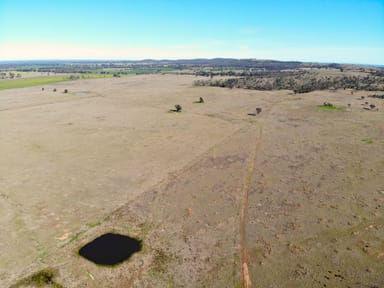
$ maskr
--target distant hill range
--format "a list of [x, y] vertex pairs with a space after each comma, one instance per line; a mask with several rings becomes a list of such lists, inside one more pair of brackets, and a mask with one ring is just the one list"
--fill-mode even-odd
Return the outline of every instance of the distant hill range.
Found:
[[248, 59], [218, 58], [212, 59], [198, 59], [160, 60], [147, 59], [141, 60], [48, 60], [0, 61], [0, 70], [18, 69], [27, 70], [31, 70], [35, 69], [43, 71], [51, 70], [53, 72], [70, 72], [68, 73], [78, 72], [75, 70], [87, 70], [109, 68], [161, 68], [166, 67], [178, 69], [201, 69], [205, 68], [218, 69], [251, 70], [262, 70], [273, 71], [290, 70], [314, 68], [355, 69], [375, 69], [382, 70], [384, 67], [377, 65], [366, 65], [327, 63], [304, 62], [294, 61], [282, 61], [270, 60]]
[[311, 68], [337, 68], [335, 69], [344, 68], [365, 68], [369, 67], [374, 68], [384, 68], [384, 65], [358, 64], [323, 63], [313, 62], [287, 61], [255, 59], [245, 59], [223, 58], [216, 58], [210, 59], [201, 58], [197, 59], [190, 59], [168, 60], [159, 60], [147, 59], [136, 61], [125, 61], [128, 63], [138, 63], [150, 65], [167, 65], [172, 66], [193, 67], [193, 68], [200, 67], [210, 67], [248, 69], [282, 70], [290, 69]]

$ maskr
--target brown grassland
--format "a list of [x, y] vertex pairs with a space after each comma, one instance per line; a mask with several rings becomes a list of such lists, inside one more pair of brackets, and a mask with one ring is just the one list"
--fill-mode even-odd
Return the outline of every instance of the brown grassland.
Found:
[[[373, 92], [357, 91], [352, 95], [349, 90], [319, 91], [296, 95], [287, 90], [263, 91], [192, 86], [195, 76], [159, 74], [117, 78], [81, 80], [44, 85], [44, 92], [41, 86], [0, 91], [0, 287], [96, 287], [247, 287], [322, 287], [384, 287], [384, 100], [373, 98], [359, 99]], [[116, 232], [139, 238], [143, 241], [143, 249], [121, 264], [113, 267], [98, 266], [79, 256], [77, 252], [82, 245], [106, 232]], [[341, 109], [323, 109], [319, 106], [327, 100]], [[379, 107], [378, 111], [365, 110], [362, 105], [366, 101]], [[182, 113], [167, 113], [178, 103], [183, 107]], [[262, 112], [256, 116], [248, 115], [255, 112], [256, 107], [262, 107]], [[192, 103], [204, 97], [204, 104]]]

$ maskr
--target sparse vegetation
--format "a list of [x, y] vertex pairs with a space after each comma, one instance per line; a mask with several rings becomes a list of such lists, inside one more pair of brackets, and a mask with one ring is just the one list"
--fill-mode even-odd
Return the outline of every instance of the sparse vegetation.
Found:
[[379, 90], [384, 91], [384, 77], [379, 76], [353, 75], [346, 75], [341, 73], [337, 74], [323, 75], [323, 74], [310, 71], [300, 71], [268, 71], [255, 73], [251, 76], [245, 77], [221, 79], [203, 80], [198, 80], [194, 82], [194, 85], [199, 86], [211, 86], [231, 88], [240, 88], [258, 90], [291, 90], [295, 93], [307, 93], [316, 90], [330, 90], [343, 89], [368, 90], [368, 91]]
[[46, 287], [46, 285], [50, 285], [50, 287], [57, 288], [62, 288], [64, 287], [60, 284], [54, 281], [55, 273], [53, 270], [49, 269], [44, 269], [32, 275], [22, 279], [10, 287], [11, 288], [32, 287], [30, 286], [39, 287]]
[[363, 139], [362, 141], [367, 144], [372, 144], [375, 142], [371, 139]]
[[100, 221], [97, 222], [87, 223], [87, 226], [91, 228], [97, 227], [98, 226], [102, 224], [102, 222]]
[[384, 94], [379, 95], [377, 94], [372, 94], [374, 95], [370, 95], [367, 97], [382, 99], [384, 99]]
[[166, 267], [167, 263], [173, 258], [168, 255], [162, 250], [156, 248], [153, 260], [153, 269], [160, 273], [164, 273], [166, 271]]

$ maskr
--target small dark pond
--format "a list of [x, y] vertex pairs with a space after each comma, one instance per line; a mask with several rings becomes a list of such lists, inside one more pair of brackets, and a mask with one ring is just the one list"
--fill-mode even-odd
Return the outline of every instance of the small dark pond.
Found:
[[133, 254], [141, 250], [142, 246], [141, 241], [124, 235], [108, 233], [97, 238], [83, 246], [79, 251], [79, 254], [90, 261], [100, 265], [107, 265], [109, 266], [118, 264], [128, 259]]

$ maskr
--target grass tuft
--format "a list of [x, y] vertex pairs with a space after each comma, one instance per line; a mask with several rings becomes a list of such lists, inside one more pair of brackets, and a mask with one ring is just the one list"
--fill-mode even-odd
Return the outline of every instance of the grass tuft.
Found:
[[363, 139], [362, 141], [367, 144], [372, 144], [375, 142], [371, 139]]
[[317, 107], [319, 111], [323, 110], [334, 111], [344, 111], [346, 110], [345, 107], [332, 106], [324, 105], [318, 105]]

